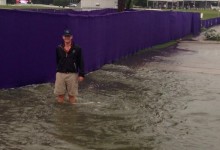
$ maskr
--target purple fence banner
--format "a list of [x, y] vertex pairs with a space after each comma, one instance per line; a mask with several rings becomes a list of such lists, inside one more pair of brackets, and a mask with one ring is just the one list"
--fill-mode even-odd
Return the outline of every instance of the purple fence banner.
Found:
[[220, 24], [220, 17], [216, 18], [214, 18], [203, 20], [201, 20], [201, 27], [204, 28], [209, 28]]
[[1, 71], [0, 88], [6, 88], [17, 87], [32, 84], [36, 84], [50, 82], [54, 82], [56, 69], [55, 52], [56, 46], [62, 42], [62, 33], [65, 28], [72, 30], [74, 38], [74, 42], [82, 48], [85, 62], [85, 69], [86, 73], [99, 69], [105, 64], [114, 62], [121, 58], [134, 53], [142, 49], [148, 48], [155, 45], [178, 39], [189, 34], [199, 34], [201, 25], [199, 13], [193, 13], [166, 11], [148, 11], [150, 10], [138, 11], [132, 10], [118, 13], [116, 9], [108, 9], [89, 11], [57, 10], [51, 10], [47, 9], [41, 10], [8, 10], [0, 9], [0, 39], [1, 43], [0, 54], [0, 67]]

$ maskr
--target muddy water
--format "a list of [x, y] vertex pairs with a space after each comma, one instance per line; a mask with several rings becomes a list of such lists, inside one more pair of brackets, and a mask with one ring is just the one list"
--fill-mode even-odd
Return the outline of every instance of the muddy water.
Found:
[[103, 68], [87, 75], [86, 80], [80, 84], [80, 94], [78, 98], [78, 103], [74, 106], [69, 104], [68, 101], [62, 105], [55, 103], [53, 92], [54, 84], [49, 84], [33, 85], [15, 89], [0, 89], [0, 150], [208, 150], [206, 149], [218, 150], [220, 146], [220, 70], [220, 46], [217, 44], [205, 44], [186, 42], [182, 42], [178, 46], [167, 53], [157, 54], [154, 53], [155, 57], [150, 57], [148, 53], [143, 52], [137, 55], [123, 59], [114, 64], [105, 65]]

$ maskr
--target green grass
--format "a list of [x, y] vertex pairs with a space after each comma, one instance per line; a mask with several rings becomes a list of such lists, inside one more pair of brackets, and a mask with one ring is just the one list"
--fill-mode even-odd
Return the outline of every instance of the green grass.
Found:
[[169, 42], [157, 45], [152, 47], [152, 49], [161, 49], [168, 48], [169, 47], [177, 44], [177, 41], [171, 41]]
[[64, 9], [61, 7], [50, 7], [48, 4], [48, 8], [45, 4], [45, 6], [32, 5], [30, 4], [28, 5], [0, 5], [0, 9]]
[[[203, 13], [203, 18], [202, 18], [203, 20], [208, 19], [220, 17], [220, 12], [218, 10], [214, 10], [206, 9], [207, 10], [201, 9], [200, 10], [194, 9], [173, 9], [173, 11], [189, 12], [196, 12]], [[46, 5], [42, 6], [34, 5], [28, 4], [30, 5], [9, 5], [3, 6], [5, 5], [0, 5], [0, 9], [64, 9], [61, 7], [50, 7], [48, 4], [48, 8]]]
[[166, 43], [160, 44], [154, 46], [149, 48], [143, 49], [137, 52], [136, 55], [138, 55], [148, 52], [154, 52], [158, 53], [162, 51], [161, 50], [169, 48], [176, 45], [177, 43], [177, 41], [175, 40], [171, 41], [170, 41]]
[[188, 10], [184, 9], [178, 9], [180, 10], [177, 9], [173, 11], [189, 12], [196, 12], [203, 13], [203, 17], [202, 20], [204, 20], [214, 18], [220, 17], [220, 12], [217, 10], [203, 10], [205, 9], [201, 10], [192, 9]]

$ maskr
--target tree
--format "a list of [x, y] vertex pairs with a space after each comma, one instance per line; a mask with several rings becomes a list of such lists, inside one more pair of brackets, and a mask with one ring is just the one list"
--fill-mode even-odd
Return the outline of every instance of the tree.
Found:
[[59, 6], [65, 7], [65, 6], [69, 5], [69, 0], [53, 0], [53, 4]]
[[124, 11], [125, 7], [125, 4], [126, 0], [118, 0], [118, 11], [120, 12]]
[[126, 5], [126, 9], [130, 9], [132, 6], [132, 0], [127, 0]]
[[124, 11], [125, 7], [127, 9], [130, 9], [132, 6], [132, 1], [134, 0], [118, 0], [118, 10], [119, 12]]
[[53, 0], [32, 0], [32, 3], [37, 4], [52, 4], [53, 2]]
[[16, 2], [16, 0], [6, 0], [6, 3], [9, 4], [15, 4]]
[[144, 7], [148, 6], [147, 5], [147, 1], [149, 0], [133, 0], [134, 5]]
[[53, 0], [43, 0], [43, 4], [48, 4], [48, 5], [53, 3]]

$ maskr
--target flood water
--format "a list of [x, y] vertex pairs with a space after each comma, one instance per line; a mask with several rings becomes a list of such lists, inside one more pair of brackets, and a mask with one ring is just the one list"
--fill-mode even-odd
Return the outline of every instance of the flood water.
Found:
[[78, 100], [78, 104], [74, 105], [70, 105], [67, 100], [65, 104], [56, 104], [53, 92], [54, 84], [50, 83], [37, 85], [32, 85], [14, 89], [4, 89], [0, 90], [0, 150], [219, 150], [220, 144], [220, 44], [205, 44], [189, 42], [181, 42], [178, 47], [159, 54], [154, 53], [155, 56], [151, 57], [152, 54], [144, 52], [123, 59], [114, 64], [110, 64], [106, 65], [99, 70], [91, 73], [86, 76], [86, 80], [80, 84], [80, 88]]

